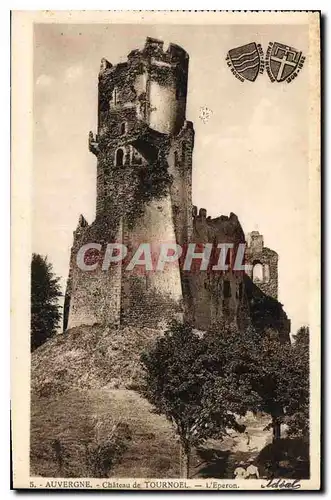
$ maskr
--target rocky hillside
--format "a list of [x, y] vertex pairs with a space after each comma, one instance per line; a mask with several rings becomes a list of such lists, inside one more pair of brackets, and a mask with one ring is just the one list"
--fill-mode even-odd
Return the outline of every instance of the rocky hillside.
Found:
[[[141, 352], [148, 347], [161, 332], [153, 329], [125, 327], [114, 329], [95, 325], [74, 328], [61, 335], [55, 337], [34, 351], [31, 358], [32, 391], [31, 396], [31, 422], [30, 471], [32, 476], [61, 477], [146, 477], [156, 478], [179, 477], [179, 443], [172, 426], [164, 416], [156, 414], [152, 406], [134, 390], [141, 384], [142, 370], [139, 360]], [[270, 437], [270, 432], [265, 433], [266, 420], [262, 417], [261, 421], [246, 421], [254, 449], [248, 452], [244, 437], [240, 435], [229, 436], [221, 442], [211, 441], [192, 455], [191, 477], [233, 477], [233, 471], [238, 462], [258, 453]], [[107, 459], [100, 462], [100, 455]]]
[[76, 327], [51, 339], [35, 351], [32, 356], [32, 392], [36, 395], [43, 397], [60, 394], [68, 390], [110, 389], [125, 388], [135, 388], [141, 376], [141, 369], [139, 361], [141, 353], [161, 332], [152, 329], [144, 328], [121, 327], [114, 329], [96, 325]]
[[141, 381], [140, 354], [161, 332], [152, 329], [123, 327], [114, 329], [94, 325], [77, 327], [55, 337], [33, 352], [31, 362], [32, 389], [31, 408], [31, 452], [30, 456], [31, 474], [52, 477], [96, 477], [94, 458], [103, 448], [118, 446], [118, 442], [110, 441], [115, 428], [120, 430], [117, 438], [121, 439], [121, 429], [125, 429], [126, 436], [123, 440], [123, 449], [112, 465], [108, 475], [116, 474], [123, 477], [131, 475], [157, 477], [178, 476], [178, 443], [171, 426], [165, 418], [154, 413], [151, 405], [133, 390]]

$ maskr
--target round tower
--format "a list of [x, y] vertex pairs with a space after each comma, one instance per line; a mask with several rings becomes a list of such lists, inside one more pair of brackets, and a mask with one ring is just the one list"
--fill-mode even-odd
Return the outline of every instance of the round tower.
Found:
[[144, 49], [131, 51], [126, 62], [114, 66], [105, 59], [102, 59], [99, 76], [99, 133], [103, 134], [107, 129], [108, 113], [119, 112], [121, 105], [127, 108], [135, 108], [137, 119], [143, 121], [152, 129], [163, 134], [176, 135], [184, 125], [185, 119], [189, 56], [185, 50], [174, 44], [170, 44], [167, 50], [163, 50], [164, 42], [147, 37]]
[[[142, 50], [134, 50], [129, 53], [126, 62], [113, 65], [104, 58], [101, 62], [99, 76], [98, 127], [97, 134], [89, 133], [89, 148], [97, 157], [97, 179], [96, 228], [102, 227], [102, 235], [107, 234], [109, 227], [119, 241], [124, 243], [131, 253], [141, 244], [149, 243], [156, 255], [160, 243], [184, 243], [189, 239], [191, 222], [191, 182], [192, 154], [194, 133], [192, 124], [185, 120], [188, 71], [188, 55], [183, 49], [171, 43], [165, 51], [162, 42], [148, 37]], [[113, 277], [117, 285], [120, 279], [120, 298], [119, 302], [121, 322], [151, 321], [157, 323], [173, 316], [175, 311], [181, 314], [182, 288], [179, 265], [172, 265], [160, 272], [139, 272], [135, 269], [125, 269], [119, 277]], [[105, 288], [101, 295], [106, 296], [108, 292]]]

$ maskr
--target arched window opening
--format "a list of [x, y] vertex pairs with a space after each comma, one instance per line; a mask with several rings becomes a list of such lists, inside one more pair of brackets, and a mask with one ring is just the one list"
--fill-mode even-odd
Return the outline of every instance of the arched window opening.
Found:
[[263, 282], [263, 267], [261, 263], [256, 263], [253, 268], [253, 282]]
[[123, 166], [124, 162], [124, 153], [123, 149], [118, 149], [116, 152], [115, 161], [115, 165], [118, 166]]
[[127, 126], [126, 122], [123, 122], [120, 126], [120, 133], [121, 135], [125, 135], [127, 130]]

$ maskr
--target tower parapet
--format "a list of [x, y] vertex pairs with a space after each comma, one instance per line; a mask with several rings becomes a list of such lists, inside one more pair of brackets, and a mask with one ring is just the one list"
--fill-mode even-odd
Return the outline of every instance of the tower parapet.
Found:
[[144, 48], [140, 50], [135, 50], [130, 53], [126, 62], [115, 65], [114, 66], [103, 58], [99, 75], [99, 131], [107, 128], [107, 118], [110, 113], [120, 113], [121, 107], [134, 109], [137, 119], [143, 121], [152, 129], [164, 134], [177, 135], [184, 123], [185, 119], [189, 57], [185, 50], [174, 44], [170, 44], [167, 50], [163, 51], [163, 42], [152, 38], [147, 38]]

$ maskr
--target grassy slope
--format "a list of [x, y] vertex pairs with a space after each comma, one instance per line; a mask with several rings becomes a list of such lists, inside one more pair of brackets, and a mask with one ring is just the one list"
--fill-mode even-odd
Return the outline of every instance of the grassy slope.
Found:
[[77, 389], [82, 390], [108, 388], [124, 388], [134, 386], [139, 379], [141, 374], [139, 359], [141, 351], [148, 346], [159, 333], [154, 329], [123, 327], [118, 329], [96, 326], [77, 327], [53, 338], [36, 350], [32, 356], [32, 391], [41, 396], [60, 394], [70, 389]]
[[[179, 447], [177, 439], [169, 422], [162, 416], [153, 414], [151, 405], [130, 388], [138, 384], [141, 375], [139, 360], [141, 351], [150, 344], [159, 332], [149, 329], [122, 328], [115, 330], [94, 326], [75, 328], [51, 340], [36, 350], [32, 356], [31, 452], [31, 474], [53, 477], [84, 477], [93, 475], [87, 458], [87, 450], [90, 445], [103, 442], [111, 434], [114, 424], [123, 423], [128, 424], [132, 437], [122, 458], [112, 468], [111, 477], [179, 477]], [[191, 475], [207, 477], [233, 477], [232, 473], [238, 460], [248, 458], [243, 437], [235, 435], [222, 442], [212, 441], [192, 456]], [[259, 450], [270, 436], [261, 429], [267, 424], [264, 418], [256, 427], [256, 421], [251, 423], [251, 432], [259, 437]], [[55, 440], [60, 441], [63, 463], [59, 465], [54, 447]]]
[[[127, 450], [118, 464], [113, 468], [112, 475], [119, 477], [178, 477], [178, 445], [171, 426], [164, 417], [151, 413], [151, 406], [134, 391], [115, 389], [101, 389], [94, 391], [71, 391], [56, 398], [37, 398], [32, 406], [31, 452], [31, 474], [36, 475], [83, 477], [91, 475], [86, 456], [86, 443], [101, 442], [110, 434], [114, 424], [123, 423], [128, 424], [132, 437]], [[60, 471], [52, 445], [55, 439], [59, 439], [63, 448], [64, 464]]]
[[[132, 434], [132, 439], [122, 461], [113, 468], [112, 475], [122, 476], [151, 477], [178, 477], [178, 444], [171, 426], [164, 417], [151, 412], [152, 408], [150, 404], [136, 393], [128, 388], [135, 387], [141, 376], [139, 361], [141, 351], [150, 344], [159, 333], [154, 330], [123, 327], [115, 330], [95, 326], [89, 327], [85, 326], [73, 329], [52, 339], [35, 351], [32, 356], [31, 450], [31, 474], [36, 475], [79, 477], [91, 475], [87, 457], [86, 447], [93, 443], [101, 442], [110, 434], [114, 424], [127, 423]], [[60, 440], [63, 465], [59, 466], [54, 445], [55, 440]]]
[[113, 469], [113, 476], [126, 477], [131, 476], [136, 477], [179, 477], [179, 462], [178, 443], [172, 427], [164, 417], [151, 412], [152, 408], [148, 402], [133, 391], [123, 390], [100, 391], [96, 396], [96, 402], [100, 416], [111, 414], [114, 419], [128, 424], [132, 432], [132, 441], [122, 460]]

